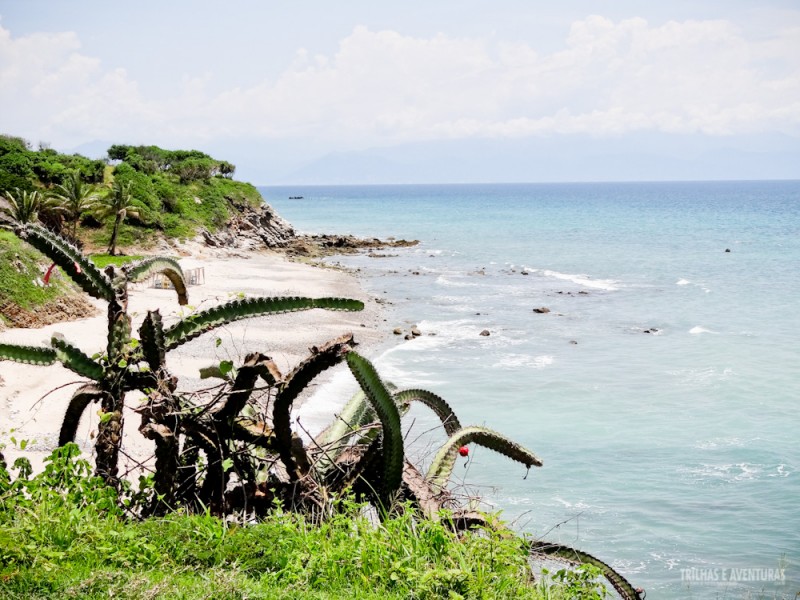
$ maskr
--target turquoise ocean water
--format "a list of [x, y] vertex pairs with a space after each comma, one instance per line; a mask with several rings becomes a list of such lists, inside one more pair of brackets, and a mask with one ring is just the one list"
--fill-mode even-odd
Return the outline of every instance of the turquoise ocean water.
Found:
[[[482, 495], [520, 530], [583, 549], [606, 560], [648, 591], [648, 598], [794, 598], [800, 587], [800, 297], [800, 182], [674, 183], [391, 186], [261, 188], [266, 200], [301, 231], [419, 239], [419, 247], [385, 252], [385, 257], [340, 257], [335, 260], [362, 271], [367, 290], [392, 302], [386, 327], [418, 325], [424, 335], [373, 356], [382, 374], [402, 387], [425, 387], [447, 398], [465, 424], [483, 424], [507, 434], [538, 453], [546, 466], [530, 471], [478, 447], [455, 475], [457, 490]], [[423, 462], [435, 442], [434, 421], [421, 410], [413, 413], [410, 437]]]

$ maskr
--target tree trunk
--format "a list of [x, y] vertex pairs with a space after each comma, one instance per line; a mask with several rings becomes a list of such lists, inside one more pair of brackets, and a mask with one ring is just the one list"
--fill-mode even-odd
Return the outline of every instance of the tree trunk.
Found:
[[110, 255], [114, 256], [116, 251], [116, 244], [118, 232], [122, 220], [122, 216], [118, 213], [115, 218], [115, 220], [109, 245], [108, 252]]

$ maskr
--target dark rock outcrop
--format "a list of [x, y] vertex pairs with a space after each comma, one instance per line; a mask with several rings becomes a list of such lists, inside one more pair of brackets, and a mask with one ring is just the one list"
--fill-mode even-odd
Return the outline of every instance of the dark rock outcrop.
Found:
[[282, 218], [268, 205], [264, 205], [256, 209], [245, 207], [222, 228], [213, 234], [205, 230], [201, 232], [203, 239], [207, 245], [218, 248], [237, 249], [251, 249], [264, 248], [277, 249], [286, 248], [298, 237], [292, 226]]
[[296, 232], [292, 225], [277, 214], [271, 206], [264, 205], [256, 209], [245, 207], [239, 208], [239, 213], [218, 231], [213, 233], [204, 230], [200, 233], [206, 245], [216, 248], [250, 250], [266, 249], [283, 250], [289, 255], [311, 257], [318, 257], [339, 254], [354, 253], [362, 250], [395, 247], [407, 247], [416, 245], [418, 241], [394, 240], [381, 240], [377, 238], [364, 239], [349, 235], [301, 235]]

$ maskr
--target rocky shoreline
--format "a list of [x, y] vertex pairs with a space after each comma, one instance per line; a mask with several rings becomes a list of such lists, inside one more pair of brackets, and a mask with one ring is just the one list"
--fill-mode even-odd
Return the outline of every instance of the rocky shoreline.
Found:
[[224, 227], [213, 233], [203, 229], [200, 236], [205, 245], [219, 250], [244, 251], [274, 250], [284, 253], [289, 257], [317, 258], [339, 254], [350, 254], [365, 250], [374, 250], [415, 246], [420, 242], [416, 240], [381, 240], [377, 238], [360, 238], [350, 235], [325, 234], [319, 235], [305, 235], [299, 233], [269, 205], [264, 205], [256, 209], [246, 207]]

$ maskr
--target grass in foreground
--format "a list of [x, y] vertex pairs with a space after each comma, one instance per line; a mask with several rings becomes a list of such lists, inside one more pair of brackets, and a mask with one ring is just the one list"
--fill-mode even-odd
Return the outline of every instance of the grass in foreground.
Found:
[[173, 514], [165, 518], [144, 520], [127, 519], [115, 492], [89, 476], [89, 464], [77, 458], [77, 446], [69, 445], [54, 452], [44, 472], [32, 478], [24, 462], [14, 464], [20, 474], [13, 483], [5, 470], [0, 468], [0, 598], [368, 598], [554, 598], [603, 596], [572, 596], [564, 586], [548, 587], [531, 582], [522, 540], [485, 531], [458, 537], [441, 524], [422, 520], [410, 508], [374, 527], [363, 515], [362, 506], [348, 500], [338, 501], [335, 514], [321, 524], [312, 524], [302, 515], [280, 511], [258, 525], [235, 526], [208, 515]]

